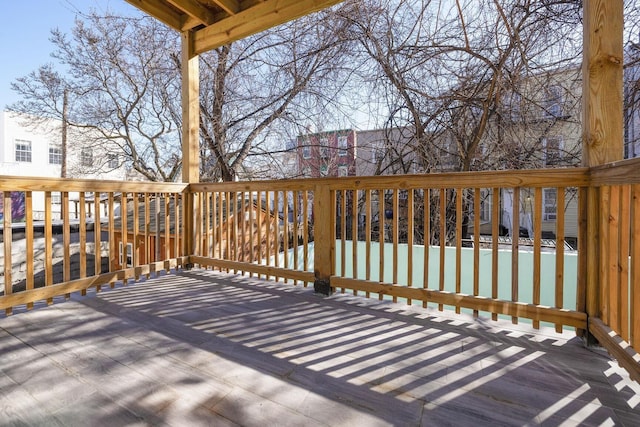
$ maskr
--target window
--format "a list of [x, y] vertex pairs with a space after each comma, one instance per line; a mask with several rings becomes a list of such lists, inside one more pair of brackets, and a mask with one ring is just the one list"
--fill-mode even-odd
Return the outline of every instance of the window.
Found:
[[126, 248], [126, 257], [127, 261], [125, 266], [123, 263], [123, 243], [119, 241], [119, 260], [120, 266], [125, 267], [132, 267], [133, 265], [133, 244], [131, 243], [127, 243]]
[[119, 163], [118, 156], [117, 154], [108, 154], [108, 167], [112, 169], [115, 169], [119, 167]]
[[30, 141], [22, 140], [16, 140], [15, 147], [15, 162], [32, 162], [32, 149]]
[[326, 165], [324, 165], [320, 167], [320, 175], [324, 177], [327, 176], [328, 176], [328, 166]]
[[339, 166], [338, 169], [338, 176], [340, 177], [344, 177], [348, 176], [348, 166]]
[[385, 149], [382, 147], [374, 147], [372, 150], [371, 155], [371, 159], [372, 163], [377, 163], [382, 162], [385, 156]]
[[543, 190], [543, 221], [551, 221], [556, 220], [557, 210], [557, 188], [547, 188]]
[[546, 91], [546, 95], [544, 103], [545, 112], [546, 118], [560, 118], [562, 115], [562, 106], [563, 102], [562, 89], [560, 86], [550, 86]]
[[338, 155], [341, 156], [345, 156], [349, 153], [347, 152], [348, 148], [348, 141], [347, 136], [342, 136], [338, 137]]
[[491, 220], [491, 210], [492, 194], [491, 190], [487, 189], [481, 189], [480, 194], [480, 220], [486, 222]]
[[513, 122], [517, 122], [521, 120], [521, 114], [522, 96], [518, 93], [512, 92], [505, 97], [504, 107], [505, 109], [504, 114], [507, 119]]
[[311, 147], [308, 145], [304, 145], [302, 148], [302, 155], [304, 159], [310, 159], [311, 157]]
[[548, 137], [543, 139], [544, 154], [544, 166], [554, 166], [563, 164], [563, 141], [562, 137], [558, 136], [554, 136], [552, 137]]
[[329, 147], [324, 145], [321, 145], [320, 148], [320, 157], [323, 159], [328, 159], [329, 157]]
[[60, 165], [62, 164], [62, 149], [60, 146], [54, 145], [50, 145], [49, 148], [49, 164]]
[[93, 166], [93, 154], [91, 149], [89, 148], [83, 148], [81, 151], [81, 165], [84, 166]]

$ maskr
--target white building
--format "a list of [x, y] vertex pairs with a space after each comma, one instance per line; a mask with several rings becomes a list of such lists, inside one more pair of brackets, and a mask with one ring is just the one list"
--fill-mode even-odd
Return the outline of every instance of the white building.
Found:
[[[4, 110], [0, 115], [0, 176], [36, 177], [61, 178], [62, 160], [61, 121], [55, 120], [39, 121], [39, 126], [34, 126], [35, 120], [23, 115], [19, 116]], [[106, 180], [135, 180], [125, 165], [123, 156], [117, 154], [117, 148], [99, 145], [76, 130], [70, 127], [67, 139], [67, 177]], [[33, 194], [34, 220], [44, 219], [44, 193]], [[59, 217], [61, 211], [60, 207], [62, 196], [58, 191], [51, 194], [53, 204], [52, 209], [54, 218]], [[69, 193], [71, 214], [74, 213], [78, 193]]]

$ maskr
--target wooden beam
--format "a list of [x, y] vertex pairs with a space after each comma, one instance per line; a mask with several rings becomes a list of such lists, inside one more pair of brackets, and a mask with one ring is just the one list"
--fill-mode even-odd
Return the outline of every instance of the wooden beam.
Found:
[[182, 152], [183, 156], [182, 165], [182, 181], [185, 183], [199, 183], [199, 57], [193, 53], [193, 32], [187, 31], [181, 34], [182, 46], [182, 126]]
[[160, 0], [125, 0], [129, 3], [140, 10], [168, 25], [174, 29], [179, 30], [182, 28], [184, 18], [179, 12], [168, 6], [167, 3]]
[[595, 166], [623, 159], [623, 137], [624, 133], [623, 118], [623, 0], [584, 0], [584, 27], [583, 36], [584, 40], [583, 63], [583, 166]]
[[213, 2], [219, 6], [227, 13], [231, 15], [233, 15], [237, 14], [240, 10], [240, 5], [239, 1], [235, 0], [213, 0]]
[[[592, 167], [623, 159], [623, 0], [584, 0], [583, 7], [583, 140], [582, 165]], [[589, 317], [601, 317], [603, 306], [601, 297], [606, 263], [606, 254], [601, 252], [600, 244], [606, 230], [600, 214], [605, 199], [600, 193], [600, 188], [593, 188], [588, 191], [588, 195], [581, 222], [589, 231], [588, 238], [581, 246], [579, 263], [582, 267], [581, 279], [584, 283], [584, 296], [578, 291], [578, 306], [584, 306]], [[586, 338], [589, 342], [593, 336], [591, 330]], [[582, 284], [578, 289], [583, 289]]]
[[195, 35], [195, 47], [194, 52], [198, 54], [202, 53], [270, 28], [325, 8], [341, 2], [343, 0], [267, 0], [223, 19], [209, 26], [197, 31]]
[[194, 0], [167, 0], [167, 2], [171, 4], [177, 8], [181, 10], [186, 14], [193, 18], [194, 18], [202, 24], [206, 25], [210, 25], [215, 21], [215, 17], [211, 10], [205, 7], [200, 3]]

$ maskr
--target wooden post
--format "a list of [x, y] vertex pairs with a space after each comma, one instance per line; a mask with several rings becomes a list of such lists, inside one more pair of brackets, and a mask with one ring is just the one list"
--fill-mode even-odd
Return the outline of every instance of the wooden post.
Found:
[[[199, 116], [199, 58], [194, 52], [194, 34], [190, 30], [181, 33], [182, 49], [181, 65], [182, 69], [182, 152], [183, 157], [182, 164], [182, 182], [187, 183], [199, 183], [199, 127], [200, 123]], [[198, 210], [198, 198], [188, 190], [189, 197], [183, 197], [187, 213], [184, 217], [185, 239], [184, 245], [185, 255], [195, 254], [195, 246], [197, 241], [194, 237], [195, 227], [195, 214]]]
[[332, 262], [335, 250], [335, 232], [333, 219], [335, 218], [335, 204], [332, 198], [331, 190], [325, 186], [319, 184], [314, 187], [313, 204], [314, 234], [314, 271], [315, 277], [314, 288], [315, 292], [330, 295], [332, 291], [330, 283], [330, 278], [333, 273], [332, 268]]
[[[585, 0], [583, 4], [584, 10], [583, 57], [583, 165], [591, 167], [619, 160], [623, 158], [623, 0]], [[602, 202], [599, 189], [589, 189], [588, 196], [583, 192], [581, 203], [587, 204], [584, 208], [586, 227], [589, 232], [584, 242], [580, 242], [581, 269], [578, 290], [578, 297], [584, 297], [585, 301], [578, 301], [578, 306], [584, 306], [589, 317], [601, 317], [602, 311], [599, 296], [602, 284], [599, 272], [604, 261], [599, 251], [598, 244], [601, 232], [599, 215]]]

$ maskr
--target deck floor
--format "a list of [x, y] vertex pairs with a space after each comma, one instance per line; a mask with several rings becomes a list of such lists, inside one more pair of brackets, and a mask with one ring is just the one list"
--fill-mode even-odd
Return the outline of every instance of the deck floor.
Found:
[[44, 307], [0, 318], [0, 425], [120, 426], [125, 425], [180, 426], [291, 426], [592, 425], [640, 426], [640, 388], [603, 352], [584, 348], [572, 332], [559, 336], [548, 330], [536, 331], [506, 322], [495, 322], [341, 294], [323, 298], [307, 288], [202, 270], [190, 270], [162, 276]]

